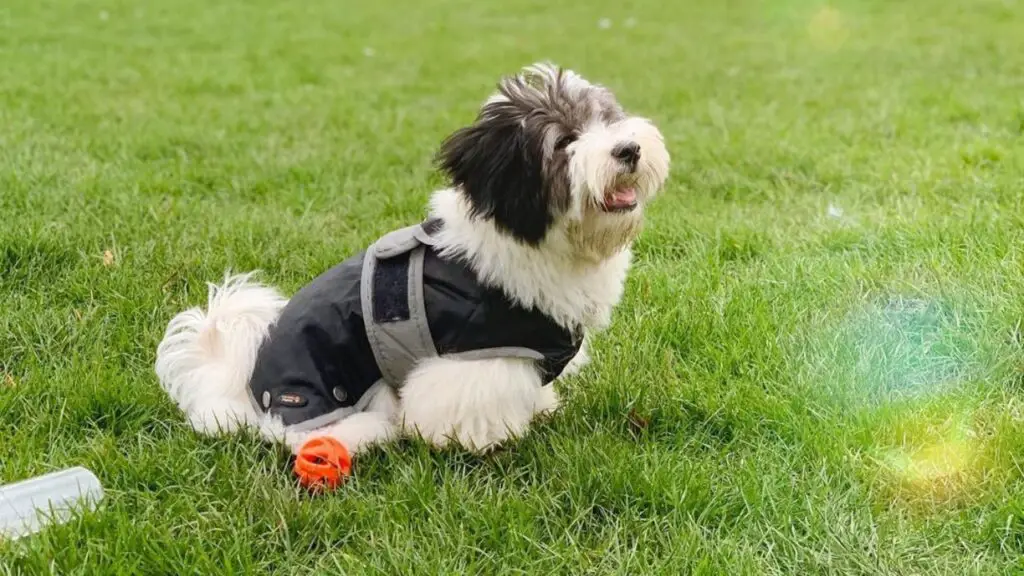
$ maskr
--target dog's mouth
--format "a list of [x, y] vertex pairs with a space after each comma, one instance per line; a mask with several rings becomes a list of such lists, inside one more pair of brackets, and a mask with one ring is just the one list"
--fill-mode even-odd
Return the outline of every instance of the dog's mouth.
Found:
[[619, 185], [605, 192], [602, 208], [605, 212], [628, 212], [634, 210], [638, 205], [637, 191], [634, 185]]

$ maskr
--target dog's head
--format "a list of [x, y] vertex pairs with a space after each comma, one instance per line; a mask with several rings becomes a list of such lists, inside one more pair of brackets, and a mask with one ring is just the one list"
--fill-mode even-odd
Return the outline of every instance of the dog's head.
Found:
[[644, 206], [661, 189], [669, 171], [669, 155], [658, 129], [646, 119], [627, 115], [609, 90], [589, 82], [574, 72], [539, 63], [499, 82], [498, 91], [485, 102], [474, 124], [459, 130], [446, 139], [439, 152], [438, 163], [467, 200], [473, 216], [490, 220], [499, 230], [524, 243], [539, 246], [547, 240], [553, 230], [560, 228], [580, 257], [603, 259], [613, 255], [630, 242], [639, 230]]

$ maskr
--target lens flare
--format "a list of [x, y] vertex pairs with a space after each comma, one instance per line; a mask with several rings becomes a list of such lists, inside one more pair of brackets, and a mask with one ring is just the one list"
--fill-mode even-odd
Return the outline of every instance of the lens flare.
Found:
[[930, 427], [919, 434], [923, 442], [890, 450], [883, 460], [886, 468], [901, 499], [936, 502], [947, 501], [967, 494], [972, 487], [978, 486], [986, 466], [983, 457], [984, 452], [982, 444], [974, 433], [964, 425], [966, 415], [955, 419], [938, 428]]
[[840, 49], [849, 37], [849, 31], [840, 12], [832, 6], [824, 6], [813, 15], [808, 24], [808, 34], [813, 45], [822, 50], [831, 52]]
[[870, 476], [878, 483], [879, 495], [890, 501], [928, 506], [967, 499], [983, 486], [993, 465], [988, 449], [986, 429], [970, 386], [984, 375], [987, 351], [981, 346], [983, 325], [970, 309], [937, 299], [893, 295], [867, 304], [849, 313], [824, 340], [817, 340], [813, 365], [821, 391], [848, 413], [857, 438], [865, 440], [872, 462]]
[[906, 400], [936, 397], [955, 388], [970, 372], [970, 364], [964, 360], [973, 356], [975, 347], [974, 340], [966, 337], [956, 313], [940, 303], [920, 299], [893, 297], [881, 306], [873, 306], [850, 318], [843, 330], [836, 368], [846, 368], [836, 385], [844, 389], [850, 400], [857, 404], [882, 406]]
[[971, 444], [962, 440], [943, 440], [934, 444], [922, 447], [910, 452], [898, 452], [893, 454], [890, 460], [891, 467], [903, 478], [910, 482], [921, 486], [954, 480], [970, 467], [975, 451]]

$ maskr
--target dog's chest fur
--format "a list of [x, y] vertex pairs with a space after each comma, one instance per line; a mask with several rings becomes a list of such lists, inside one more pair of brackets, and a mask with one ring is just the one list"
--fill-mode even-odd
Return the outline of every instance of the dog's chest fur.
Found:
[[434, 195], [431, 206], [433, 215], [443, 219], [447, 225], [438, 235], [438, 247], [441, 253], [462, 255], [470, 261], [481, 282], [504, 291], [510, 299], [527, 308], [536, 308], [563, 326], [591, 331], [604, 329], [610, 323], [612, 311], [621, 299], [631, 259], [631, 252], [627, 247], [614, 256], [597, 264], [583, 265], [568, 256], [572, 251], [567, 238], [554, 232], [547, 240], [546, 250], [538, 250], [514, 241], [494, 228], [467, 215], [466, 207], [454, 190], [443, 190]]

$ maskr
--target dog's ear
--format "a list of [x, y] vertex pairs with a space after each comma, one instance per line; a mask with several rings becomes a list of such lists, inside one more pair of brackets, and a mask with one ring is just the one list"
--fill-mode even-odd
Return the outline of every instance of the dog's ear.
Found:
[[468, 199], [473, 215], [491, 219], [499, 229], [528, 244], [535, 245], [542, 241], [553, 221], [547, 188], [543, 174], [543, 145], [539, 134], [532, 138], [528, 132], [520, 110], [507, 100], [485, 104], [475, 124], [456, 131], [443, 142], [437, 158], [439, 167]]

